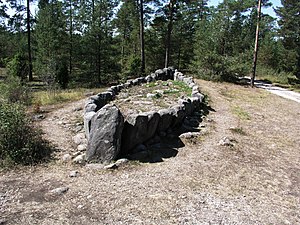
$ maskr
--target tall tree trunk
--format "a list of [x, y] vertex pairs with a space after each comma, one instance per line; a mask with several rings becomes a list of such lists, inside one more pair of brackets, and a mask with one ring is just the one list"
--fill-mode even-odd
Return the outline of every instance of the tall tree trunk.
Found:
[[28, 60], [29, 72], [28, 77], [29, 81], [32, 81], [33, 79], [32, 68], [33, 70], [32, 62], [31, 45], [31, 35], [30, 18], [30, 0], [27, 0], [27, 22], [26, 20], [27, 24], [27, 40], [28, 44], [27, 42], [28, 48]]
[[174, 5], [176, 0], [171, 0], [169, 3], [169, 10], [168, 27], [167, 34], [166, 45], [165, 62], [165, 67], [166, 69], [169, 65], [170, 59], [171, 39], [171, 35], [173, 27], [173, 21]]
[[252, 89], [254, 87], [254, 83], [256, 72], [257, 58], [258, 54], [259, 42], [259, 27], [261, 16], [261, 0], [258, 0], [257, 15], [257, 20], [256, 33], [255, 42], [253, 58], [253, 65], [251, 77], [251, 85]]
[[141, 73], [144, 74], [145, 72], [145, 51], [144, 34], [144, 15], [143, 4], [143, 0], [140, 0], [140, 38], [141, 54]]

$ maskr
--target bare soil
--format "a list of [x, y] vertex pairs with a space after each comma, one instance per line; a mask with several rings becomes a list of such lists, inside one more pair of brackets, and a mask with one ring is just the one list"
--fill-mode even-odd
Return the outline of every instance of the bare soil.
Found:
[[[200, 224], [300, 224], [300, 122], [300, 107], [299, 103], [276, 96], [260, 89], [255, 89], [229, 84], [221, 84], [197, 80], [202, 91], [209, 96], [210, 106], [214, 109], [202, 122], [205, 135], [189, 140], [183, 140], [185, 147], [179, 148], [176, 157], [166, 158], [162, 163], [146, 163], [132, 162], [116, 170], [98, 170], [54, 160], [49, 163], [33, 167], [25, 167], [13, 170], [0, 172], [0, 224]], [[40, 123], [48, 139], [57, 145], [61, 154], [73, 151], [72, 136], [72, 129], [57, 121], [63, 121], [65, 116], [72, 123], [76, 123], [78, 115], [83, 112], [78, 109], [84, 105], [84, 99], [53, 111]], [[69, 191], [60, 195], [49, 195], [49, 191], [58, 187], [68, 187]], [[218, 141], [227, 136], [234, 146], [221, 146]], [[78, 177], [70, 178], [68, 173], [76, 169], [79, 173]]]

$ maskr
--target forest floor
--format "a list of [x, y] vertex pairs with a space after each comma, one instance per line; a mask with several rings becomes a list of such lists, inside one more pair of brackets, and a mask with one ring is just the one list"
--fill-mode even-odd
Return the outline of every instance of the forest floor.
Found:
[[[300, 122], [300, 107], [299, 103], [279, 97], [261, 89], [222, 83], [215, 83], [198, 80], [201, 91], [209, 96], [209, 104], [214, 110], [209, 113], [202, 123], [206, 131], [204, 135], [191, 140], [182, 140], [186, 146], [178, 149], [178, 154], [159, 163], [146, 163], [132, 162], [116, 170], [93, 169], [56, 160], [41, 165], [0, 172], [0, 224], [173, 224], [300, 224]], [[72, 130], [68, 124], [77, 123], [84, 105], [84, 100], [67, 104], [62, 108], [53, 108], [40, 123], [48, 139], [58, 146], [59, 155], [73, 151]], [[60, 194], [49, 194], [50, 189], [66, 187]], [[220, 141], [225, 137], [231, 141], [228, 145], [219, 145]], [[75, 170], [79, 172], [77, 177], [69, 177], [70, 172]]]

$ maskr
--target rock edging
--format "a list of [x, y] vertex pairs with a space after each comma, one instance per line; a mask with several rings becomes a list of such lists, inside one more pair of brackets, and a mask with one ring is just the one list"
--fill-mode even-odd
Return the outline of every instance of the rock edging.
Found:
[[[150, 75], [144, 77], [140, 77], [133, 80], [129, 80], [122, 84], [110, 87], [106, 91], [90, 97], [84, 108], [84, 126], [88, 143], [86, 157], [86, 161], [107, 162], [117, 159], [119, 155], [126, 155], [131, 154], [135, 147], [147, 141], [157, 133], [161, 133], [165, 132], [169, 129], [181, 125], [185, 117], [191, 115], [194, 111], [199, 110], [204, 97], [200, 92], [199, 88], [194, 81], [192, 77], [187, 77], [172, 68], [164, 68], [156, 71]], [[139, 114], [131, 115], [124, 121], [124, 117], [116, 105], [110, 103], [122, 89], [130, 88], [130, 87], [159, 80], [169, 80], [167, 79], [181, 81], [188, 85], [192, 90], [191, 97], [187, 97], [179, 100], [177, 104], [169, 108], [160, 110], [157, 112], [147, 112]]]

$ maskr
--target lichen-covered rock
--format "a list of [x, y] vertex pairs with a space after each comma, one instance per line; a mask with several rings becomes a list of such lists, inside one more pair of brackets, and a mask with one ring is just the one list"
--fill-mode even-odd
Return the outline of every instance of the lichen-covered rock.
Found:
[[86, 112], [84, 115], [84, 127], [87, 140], [88, 139], [89, 139], [91, 127], [91, 121], [92, 117], [97, 113], [93, 111], [90, 112]]
[[91, 127], [90, 136], [87, 148], [86, 157], [86, 161], [108, 162], [116, 159], [120, 151], [121, 140], [121, 136], [124, 124], [124, 120], [123, 116], [117, 106], [113, 105], [106, 105], [96, 113], [93, 117], [91, 121]]

